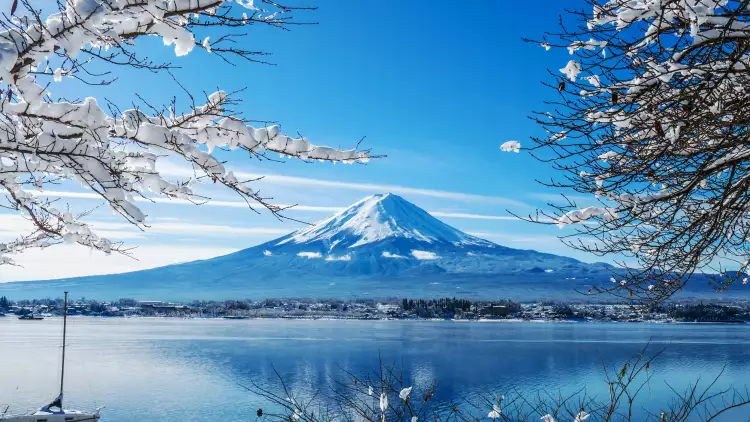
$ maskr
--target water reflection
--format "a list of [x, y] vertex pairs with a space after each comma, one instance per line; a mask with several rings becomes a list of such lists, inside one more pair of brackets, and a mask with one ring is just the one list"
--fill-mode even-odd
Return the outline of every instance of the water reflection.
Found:
[[[497, 323], [320, 321], [256, 321], [72, 318], [69, 330], [70, 343], [66, 397], [70, 405], [92, 408], [106, 404], [105, 421], [136, 420], [197, 420], [207, 412], [225, 421], [246, 420], [246, 408], [254, 409], [259, 401], [242, 387], [276, 378], [275, 370], [296, 391], [325, 388], [327, 381], [343, 376], [343, 370], [361, 374], [373, 371], [381, 360], [403, 366], [406, 379], [420, 390], [438, 384], [435, 400], [451, 401], [460, 398], [508, 391], [511, 386], [528, 392], [536, 389], [574, 391], [586, 386], [588, 393], [603, 394], [607, 391], [602, 376], [602, 363], [619, 363], [637, 354], [650, 341], [652, 351], [667, 347], [652, 369], [656, 374], [645, 397], [646, 405], [661, 405], [670, 391], [665, 381], [682, 388], [702, 376], [704, 380], [727, 367], [718, 387], [745, 385], [750, 366], [750, 326], [731, 326], [616, 324], [521, 324]], [[57, 388], [61, 326], [54, 318], [28, 323], [8, 317], [0, 320], [0, 366], [3, 375], [0, 384], [0, 404], [11, 403], [16, 411], [34, 407], [53, 397]]]

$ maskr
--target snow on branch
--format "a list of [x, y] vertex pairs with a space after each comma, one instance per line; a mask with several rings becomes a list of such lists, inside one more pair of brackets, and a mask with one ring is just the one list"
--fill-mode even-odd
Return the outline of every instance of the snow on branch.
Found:
[[[170, 71], [174, 66], [141, 57], [135, 39], [146, 36], [156, 36], [179, 57], [200, 49], [231, 63], [236, 59], [259, 62], [263, 53], [244, 49], [235, 40], [251, 25], [267, 25], [283, 28], [296, 23], [291, 14], [298, 10], [269, 1], [179, 0], [69, 0], [60, 4], [58, 11], [45, 17], [27, 0], [22, 0], [0, 17], [0, 191], [6, 198], [3, 207], [19, 213], [32, 223], [33, 232], [0, 246], [0, 264], [12, 263], [10, 255], [31, 247], [44, 247], [62, 242], [76, 243], [107, 252], [128, 253], [128, 249], [95, 235], [84, 220], [88, 213], [73, 213], [68, 205], [60, 206], [59, 199], [44, 200], [33, 194], [49, 184], [72, 180], [100, 197], [114, 212], [141, 229], [146, 229], [146, 214], [136, 205], [136, 198], [168, 197], [203, 203], [206, 199], [195, 194], [192, 186], [202, 180], [217, 182], [242, 197], [252, 210], [256, 205], [280, 217], [284, 207], [274, 205], [250, 186], [250, 181], [239, 181], [214, 154], [215, 149], [240, 149], [259, 159], [268, 151], [304, 160], [366, 164], [372, 157], [368, 150], [343, 150], [312, 144], [307, 138], [284, 135], [278, 125], [253, 127], [233, 109], [238, 100], [220, 90], [200, 99], [185, 90], [192, 102], [187, 113], [177, 114], [175, 102], [161, 111], [137, 97], [128, 102], [145, 106], [121, 111], [92, 97], [72, 101], [53, 98], [49, 86], [73, 80], [91, 85], [106, 85], [117, 82], [116, 70], [123, 66], [155, 72], [169, 72], [177, 89], [184, 89]], [[158, 170], [157, 162], [165, 156], [191, 163], [197, 177], [185, 182], [169, 181]], [[209, 27], [213, 38], [198, 35]]]
[[[597, 254], [626, 258], [638, 264], [629, 266], [627, 283], [599, 289], [629, 297], [661, 300], [679, 291], [695, 272], [720, 273], [712, 280], [720, 291], [747, 272], [750, 259], [750, 36], [750, 2], [725, 0], [622, 0], [590, 1], [588, 10], [567, 13], [560, 31], [547, 33], [542, 40], [527, 40], [549, 48], [567, 49], [569, 56], [561, 69], [549, 72], [553, 81], [546, 83], [555, 95], [533, 118], [550, 135], [536, 139], [531, 154], [551, 163], [563, 175], [547, 184], [596, 197], [601, 206], [580, 209], [573, 201], [559, 206], [551, 218], [559, 224], [582, 223], [569, 245]], [[737, 271], [727, 272], [720, 263], [732, 262]], [[582, 242], [583, 236], [595, 241]]]

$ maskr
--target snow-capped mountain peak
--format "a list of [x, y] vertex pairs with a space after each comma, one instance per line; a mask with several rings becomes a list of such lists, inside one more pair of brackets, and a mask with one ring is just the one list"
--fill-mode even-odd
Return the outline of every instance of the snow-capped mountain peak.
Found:
[[[105, 297], [132, 295], [141, 290], [141, 296], [153, 296], [153, 289], [178, 293], [185, 298], [225, 298], [229, 295], [248, 294], [264, 297], [342, 297], [368, 295], [379, 297], [398, 295], [419, 297], [464, 294], [539, 299], [548, 286], [577, 283], [580, 290], [600, 281], [605, 283], [612, 275], [612, 268], [604, 264], [586, 264], [571, 258], [501, 246], [466, 234], [440, 221], [425, 211], [394, 194], [382, 194], [364, 198], [343, 211], [314, 225], [298, 230], [283, 237], [220, 257], [126, 274], [90, 277], [76, 281], [76, 289], [83, 294], [98, 292]], [[58, 291], [71, 283], [64, 280], [50, 292]], [[40, 281], [28, 289], [38, 296]], [[560, 289], [551, 291], [555, 298], [559, 298]], [[518, 296], [507, 296], [513, 287]]]
[[476, 246], [495, 247], [493, 243], [466, 234], [442, 222], [417, 206], [392, 193], [387, 193], [366, 197], [340, 212], [309, 227], [298, 230], [281, 239], [276, 245], [322, 242], [331, 247], [341, 247], [354, 248], [390, 239], [408, 239], [433, 244], [451, 244], [455, 246]]

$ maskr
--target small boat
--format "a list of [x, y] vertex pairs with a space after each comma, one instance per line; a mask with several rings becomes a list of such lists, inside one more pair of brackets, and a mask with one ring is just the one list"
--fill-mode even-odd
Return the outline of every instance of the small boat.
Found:
[[31, 314], [27, 314], [29, 315], [23, 315], [18, 317], [19, 320], [35, 320], [35, 321], [39, 320], [43, 320], [44, 318], [43, 316], [39, 315]]
[[237, 320], [247, 319], [250, 317], [246, 316], [225, 316], [223, 317], [224, 319]]
[[4, 417], [0, 415], [0, 421], [7, 422], [66, 422], [99, 421], [99, 417], [98, 413], [90, 413], [66, 409], [54, 409], [55, 401], [49, 405], [42, 408], [30, 415], [12, 416]]
[[[42, 407], [34, 413], [23, 415], [10, 415], [6, 416], [5, 413], [0, 414], [0, 422], [78, 422], [87, 421], [98, 422], [100, 418], [99, 413], [101, 409], [96, 409], [94, 413], [68, 409], [63, 408], [63, 389], [64, 385], [67, 318], [68, 293], [67, 290], [64, 294], [63, 333], [62, 356], [60, 390], [59, 395], [50, 403]], [[29, 320], [38, 320], [44, 318], [38, 315], [26, 315], [18, 318]]]

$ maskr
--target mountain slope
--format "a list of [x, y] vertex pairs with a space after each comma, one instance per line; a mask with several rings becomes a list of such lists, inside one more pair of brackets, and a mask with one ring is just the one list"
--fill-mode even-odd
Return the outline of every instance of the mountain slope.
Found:
[[539, 296], [539, 291], [547, 291], [556, 296], [563, 287], [569, 294], [576, 287], [606, 280], [611, 270], [607, 264], [586, 264], [571, 258], [525, 250], [507, 248], [462, 232], [444, 223], [413, 204], [394, 194], [382, 194], [365, 198], [343, 211], [315, 224], [266, 243], [221, 257], [130, 273], [44, 282], [12, 283], [0, 287], [0, 293], [7, 289], [40, 289], [73, 284], [77, 294], [98, 295], [106, 291], [109, 296], [166, 295], [171, 298], [226, 298], [231, 295], [252, 296], [354, 296], [366, 294], [379, 295], [436, 295], [511, 296], [510, 292]]
[[269, 270], [276, 274], [310, 274], [337, 276], [404, 276], [431, 273], [511, 274], [548, 272], [579, 273], [598, 272], [608, 267], [602, 264], [585, 264], [575, 259], [532, 251], [507, 248], [462, 232], [444, 223], [413, 204], [394, 194], [382, 194], [365, 198], [339, 213], [314, 225], [261, 245], [211, 260], [216, 265], [236, 265], [235, 269]]

